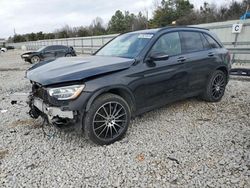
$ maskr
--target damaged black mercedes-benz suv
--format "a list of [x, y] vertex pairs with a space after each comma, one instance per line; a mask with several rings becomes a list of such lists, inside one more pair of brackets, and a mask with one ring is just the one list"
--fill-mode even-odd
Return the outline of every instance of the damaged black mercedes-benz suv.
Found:
[[120, 35], [105, 45], [92, 56], [84, 57], [64, 58], [60, 58], [48, 63], [39, 64], [27, 71], [27, 77], [32, 83], [32, 91], [29, 96], [30, 115], [34, 118], [41, 116], [48, 120], [49, 123], [55, 125], [68, 125], [73, 124], [81, 129], [89, 139], [98, 144], [110, 144], [122, 138], [127, 130], [131, 117], [181, 99], [198, 96], [207, 101], [216, 102], [220, 100], [224, 94], [225, 88], [228, 81], [228, 73], [231, 67], [229, 53], [222, 45], [215, 35], [204, 29], [188, 27], [169, 27], [160, 29], [154, 29], [132, 32]]

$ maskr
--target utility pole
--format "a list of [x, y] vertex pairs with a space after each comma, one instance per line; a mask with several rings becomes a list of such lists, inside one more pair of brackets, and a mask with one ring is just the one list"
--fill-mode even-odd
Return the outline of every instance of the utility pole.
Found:
[[249, 9], [249, 5], [248, 3], [244, 17], [244, 21], [245, 20]]

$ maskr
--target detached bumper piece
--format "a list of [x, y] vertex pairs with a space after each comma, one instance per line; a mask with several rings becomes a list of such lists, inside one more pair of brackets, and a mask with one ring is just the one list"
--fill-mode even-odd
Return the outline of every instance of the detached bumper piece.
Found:
[[41, 115], [42, 116], [46, 116], [49, 122], [49, 123], [58, 125], [65, 124], [70, 121], [74, 119], [74, 115], [73, 111], [63, 111], [59, 108], [57, 107], [53, 107], [49, 106], [42, 101], [42, 100], [38, 98], [34, 98], [32, 102], [32, 106], [30, 112], [31, 117], [33, 118], [37, 118]]
[[45, 104], [42, 100], [38, 99], [34, 99], [34, 106], [36, 107], [42, 112], [50, 117], [54, 117], [65, 118], [73, 119], [74, 118], [73, 111], [63, 111], [59, 108], [55, 107], [50, 107]]
[[230, 74], [230, 75], [241, 76], [250, 76], [250, 69], [244, 68], [233, 68], [235, 69], [231, 69]]

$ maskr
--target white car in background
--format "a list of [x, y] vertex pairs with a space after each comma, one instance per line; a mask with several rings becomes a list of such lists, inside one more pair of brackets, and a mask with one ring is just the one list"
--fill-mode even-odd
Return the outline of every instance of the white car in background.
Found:
[[7, 52], [7, 48], [1, 48], [1, 52]]

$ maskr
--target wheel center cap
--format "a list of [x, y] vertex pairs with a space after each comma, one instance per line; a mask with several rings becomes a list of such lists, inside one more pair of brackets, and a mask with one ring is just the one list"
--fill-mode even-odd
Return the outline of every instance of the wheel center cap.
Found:
[[108, 120], [107, 125], [109, 127], [110, 127], [114, 126], [115, 122], [114, 120]]
[[220, 90], [220, 86], [216, 86], [215, 90], [216, 88], [216, 91], [218, 91]]

